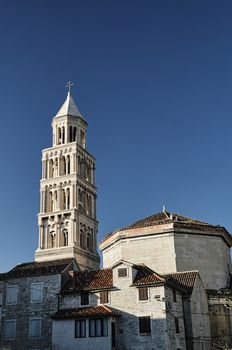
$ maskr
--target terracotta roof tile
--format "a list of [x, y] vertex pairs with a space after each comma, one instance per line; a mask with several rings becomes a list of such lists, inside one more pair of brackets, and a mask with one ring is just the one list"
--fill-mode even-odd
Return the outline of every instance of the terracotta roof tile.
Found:
[[34, 276], [44, 276], [48, 275], [59, 274], [73, 261], [75, 260], [71, 259], [63, 259], [61, 260], [48, 261], [40, 262], [32, 262], [20, 264], [15, 266], [13, 269], [6, 273], [0, 275], [0, 279], [2, 275], [3, 280], [15, 278], [20, 278]]
[[95, 317], [101, 317], [118, 316], [120, 315], [118, 311], [113, 309], [113, 308], [103, 305], [99, 306], [92, 306], [79, 308], [71, 309], [62, 309], [56, 312], [52, 317], [52, 319], [58, 319], [56, 320], [63, 319], [71, 319]]
[[165, 211], [159, 213], [157, 213], [147, 217], [123, 228], [119, 230], [119, 231], [131, 229], [156, 225], [167, 224], [165, 223], [180, 222], [185, 223], [209, 225], [208, 223], [176, 214]]
[[157, 213], [135, 222], [129, 225], [107, 235], [106, 236], [101, 243], [102, 243], [106, 240], [111, 237], [115, 234], [121, 231], [125, 231], [129, 230], [161, 225], [168, 224], [173, 224], [174, 229], [187, 229], [196, 230], [196, 233], [201, 233], [218, 235], [222, 236], [229, 246], [232, 246], [232, 238], [228, 231], [223, 227], [219, 225], [213, 225], [206, 222], [184, 216], [166, 211], [162, 211], [164, 212]]
[[178, 272], [164, 275], [164, 277], [168, 280], [172, 279], [173, 280], [174, 280], [179, 284], [184, 287], [187, 293], [187, 294], [191, 294], [193, 289], [196, 278], [198, 274], [198, 271], [187, 271], [185, 272]]
[[148, 268], [148, 267], [144, 265], [139, 266], [137, 265], [133, 266], [138, 270], [138, 272], [133, 282], [132, 286], [138, 286], [154, 284], [161, 284], [165, 283], [165, 278], [162, 277], [162, 276]]
[[100, 269], [102, 270], [90, 271], [82, 271], [74, 272], [72, 276], [62, 290], [62, 294], [64, 292], [68, 292], [85, 290], [89, 290], [108, 289], [113, 288], [113, 274], [112, 269]]

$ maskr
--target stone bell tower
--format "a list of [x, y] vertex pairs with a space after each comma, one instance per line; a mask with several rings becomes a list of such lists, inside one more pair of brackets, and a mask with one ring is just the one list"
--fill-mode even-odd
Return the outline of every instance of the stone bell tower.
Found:
[[72, 85], [70, 82], [66, 85], [69, 89], [67, 97], [64, 103], [52, 121], [53, 137], [53, 146], [42, 151], [42, 178], [40, 182], [40, 213], [38, 214], [39, 230], [39, 243], [38, 248], [35, 253], [35, 260], [38, 261], [54, 260], [75, 257], [81, 269], [98, 269], [100, 260], [97, 251], [97, 235], [98, 223], [96, 219], [96, 198], [95, 173], [95, 159], [86, 149], [86, 134], [87, 124], [74, 102], [70, 92]]

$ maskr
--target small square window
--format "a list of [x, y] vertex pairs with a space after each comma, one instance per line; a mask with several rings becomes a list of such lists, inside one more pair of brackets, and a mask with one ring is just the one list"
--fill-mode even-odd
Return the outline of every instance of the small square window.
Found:
[[31, 283], [31, 302], [33, 303], [37, 302], [41, 302], [43, 298], [43, 283], [41, 282], [34, 282], [36, 283]]
[[30, 319], [29, 324], [29, 336], [32, 337], [40, 337], [41, 335], [41, 319], [37, 318], [33, 318], [35, 319]]
[[89, 293], [87, 292], [81, 292], [80, 297], [80, 304], [83, 305], [89, 305]]
[[5, 338], [8, 339], [15, 339], [16, 331], [16, 320], [6, 320], [5, 323]]
[[100, 304], [105, 304], [109, 302], [108, 293], [108, 291], [101, 291], [100, 294]]
[[143, 287], [138, 289], [139, 296], [139, 300], [142, 301], [148, 300], [148, 289], [147, 287]]
[[84, 320], [76, 320], [75, 323], [75, 338], [82, 338], [86, 337], [86, 321]]
[[127, 268], [119, 268], [118, 271], [118, 277], [127, 277]]
[[17, 304], [18, 294], [18, 286], [16, 285], [10, 285], [12, 286], [7, 286], [6, 295], [6, 304], [9, 305]]
[[151, 334], [151, 330], [150, 317], [148, 316], [144, 317], [139, 317], [139, 333], [143, 335], [147, 335]]
[[176, 334], [179, 334], [180, 332], [180, 330], [179, 321], [177, 317], [174, 318], [175, 322], [175, 326]]
[[90, 319], [89, 322], [89, 337], [104, 337], [108, 335], [108, 320], [106, 319]]

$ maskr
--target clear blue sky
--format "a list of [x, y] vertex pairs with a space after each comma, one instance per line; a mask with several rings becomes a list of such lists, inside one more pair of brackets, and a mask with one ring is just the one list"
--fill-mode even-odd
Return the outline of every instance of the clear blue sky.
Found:
[[232, 137], [232, 1], [198, 0], [143, 1], [117, 0], [50, 1], [40, 0], [2, 0], [0, 6], [0, 96], [1, 130], [0, 145], [1, 149], [0, 246], [0, 271], [5, 271], [18, 263], [32, 260], [38, 237], [37, 216], [39, 205], [39, 181], [41, 174], [41, 149], [51, 146], [51, 120], [66, 98], [65, 83], [69, 79], [76, 83], [73, 93], [74, 99], [88, 123], [88, 149], [97, 159], [99, 239], [103, 238], [105, 234], [143, 217], [162, 210], [163, 203], [168, 210], [224, 226], [231, 231], [232, 227], [231, 203], [232, 199]]

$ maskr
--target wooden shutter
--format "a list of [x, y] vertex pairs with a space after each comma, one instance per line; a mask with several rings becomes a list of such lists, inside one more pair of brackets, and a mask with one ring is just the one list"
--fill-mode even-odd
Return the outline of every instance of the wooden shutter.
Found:
[[139, 295], [139, 300], [148, 300], [148, 289], [147, 287], [143, 287], [138, 289]]

